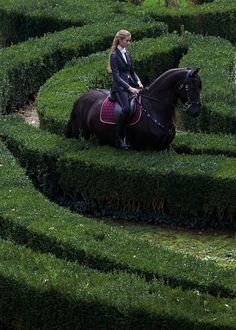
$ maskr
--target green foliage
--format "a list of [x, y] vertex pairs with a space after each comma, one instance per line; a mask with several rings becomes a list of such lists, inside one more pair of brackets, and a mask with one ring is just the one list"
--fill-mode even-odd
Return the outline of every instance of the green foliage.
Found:
[[196, 256], [204, 260], [213, 260], [218, 265], [225, 268], [229, 267], [234, 269], [236, 272], [236, 258], [235, 235], [234, 231], [205, 230], [201, 228], [197, 230], [191, 230], [184, 228], [179, 228], [167, 226], [158, 226], [138, 224], [137, 222], [126, 221], [122, 219], [118, 221], [109, 217], [101, 220], [108, 224], [113, 225], [123, 229], [133, 236], [149, 242], [157, 247], [161, 246], [179, 252]]
[[[120, 27], [120, 22], [114, 23], [101, 23], [78, 28], [72, 28], [37, 39], [32, 39], [26, 42], [1, 50], [0, 55], [1, 66], [0, 71], [1, 75], [0, 86], [0, 113], [14, 111], [18, 106], [22, 105], [37, 92], [40, 86], [51, 76], [57, 71], [64, 66], [66, 62], [75, 57], [88, 55], [108, 47], [111, 45], [114, 35]], [[146, 35], [159, 35], [166, 32], [166, 26], [162, 23], [152, 23], [142, 22], [137, 17], [135, 21], [123, 21], [124, 26], [128, 29], [132, 28], [133, 37], [138, 39], [142, 38]]]
[[236, 157], [236, 147], [235, 136], [231, 135], [214, 134], [194, 133], [187, 131], [178, 131], [172, 144], [173, 148], [179, 153], [194, 154], [223, 155], [232, 157]]
[[[197, 119], [192, 119], [184, 113], [180, 111], [178, 115], [178, 124], [186, 129], [197, 131], [232, 134], [236, 134], [236, 107], [235, 88], [232, 75], [234, 64], [234, 47], [228, 42], [220, 38], [196, 36], [183, 31], [182, 35], [173, 34], [154, 39], [144, 39], [133, 44], [131, 48], [137, 71], [141, 77], [143, 81], [152, 81], [161, 73], [170, 68], [177, 67], [201, 67], [200, 73], [202, 81], [202, 99], [203, 107], [201, 116]], [[40, 117], [41, 127], [56, 133], [61, 134], [65, 124], [68, 119], [75, 100], [89, 89], [96, 88], [110, 88], [111, 80], [105, 69], [108, 59], [108, 52], [104, 52], [95, 54], [77, 61], [73, 61], [62, 70], [56, 74], [41, 88], [37, 98], [37, 106]], [[181, 59], [183, 53], [188, 48], [187, 54]]]
[[[124, 16], [134, 17], [138, 15], [154, 17], [161, 21], [165, 20], [171, 29], [178, 29], [182, 23], [188, 30], [200, 33], [209, 33], [213, 35], [220, 35], [228, 38], [235, 34], [235, 17], [234, 13], [235, 9], [235, 4], [234, 0], [223, 2], [215, 1], [215, 3], [205, 4], [201, 6], [190, 6], [183, 9], [181, 5], [181, 12], [177, 13], [167, 9], [161, 9], [155, 5], [150, 9], [144, 6], [129, 6], [125, 5], [121, 2], [109, 1], [104, 2], [99, 0], [82, 1], [68, 0], [62, 0], [54, 2], [42, 0], [33, 3], [29, 0], [23, 2], [18, 0], [8, 1], [0, 0], [0, 30], [7, 39], [7, 43], [23, 41], [30, 37], [40, 36], [46, 33], [67, 28], [70, 26], [80, 26], [86, 24], [91, 24], [103, 21], [122, 21]], [[140, 4], [143, 1], [137, 0], [136, 3]], [[197, 0], [198, 4], [202, 3], [203, 1]], [[210, 1], [204, 0], [205, 3]], [[219, 25], [219, 18], [221, 22]]]
[[[214, 214], [218, 219], [222, 219], [222, 225], [228, 221], [234, 224], [236, 204], [235, 177], [235, 158], [220, 157], [204, 155], [188, 155], [146, 152], [132, 152], [125, 155], [110, 148], [93, 147], [77, 141], [69, 140], [38, 130], [14, 118], [10, 120], [0, 121], [1, 135], [11, 149], [28, 171], [39, 184], [46, 185], [53, 179], [52, 183], [57, 185], [59, 181], [63, 191], [70, 195], [78, 196], [82, 194], [85, 198], [105, 201], [111, 205], [135, 212], [139, 209], [151, 209], [158, 213], [165, 213], [177, 215], [184, 215], [205, 216], [210, 225], [210, 215]], [[227, 137], [223, 144], [222, 138], [218, 138], [213, 135], [201, 135], [185, 133], [187, 138], [183, 141], [183, 132], [175, 146], [180, 148], [190, 149], [193, 154], [199, 154], [201, 149], [203, 154], [210, 148], [212, 154], [231, 154], [235, 151], [234, 140], [231, 136]], [[201, 139], [209, 140], [209, 145], [204, 145]], [[126, 182], [126, 190], [123, 189], [123, 182]]]
[[148, 283], [134, 275], [123, 273], [103, 273], [92, 270], [67, 261], [63, 261], [49, 255], [36, 253], [28, 249], [16, 246], [9, 242], [0, 240], [0, 258], [1, 262], [0, 275], [2, 286], [2, 292], [0, 300], [0, 316], [3, 321], [9, 324], [17, 323], [21, 328], [49, 329], [94, 329], [94, 325], [103, 329], [110, 329], [111, 323], [113, 329], [147, 329], [173, 329], [180, 328], [184, 330], [191, 329], [209, 329], [214, 330], [223, 329], [228, 330], [235, 329], [235, 299], [217, 299], [206, 294], [202, 294], [197, 291], [191, 292], [182, 290], [178, 288], [172, 289], [156, 280]]
[[56, 1], [54, 0], [49, 2], [46, 0], [35, 1], [27, 0], [23, 2], [18, 0], [7, 0], [9, 1], [0, 0], [0, 30], [7, 40], [8, 44], [22, 41], [27, 39], [30, 37], [38, 37], [48, 32], [53, 32], [75, 26], [79, 26], [101, 22], [102, 20], [109, 21], [114, 18], [116, 5], [111, 1], [109, 1], [93, 0], [88, 1], [84, 0], [77, 1], [73, 0], [62, 0]]
[[124, 154], [104, 148], [91, 148], [85, 152], [65, 154], [59, 161], [60, 183], [65, 192], [84, 195], [88, 198], [107, 202], [112, 205], [119, 205], [125, 209], [130, 209], [134, 211], [138, 209], [153, 209], [157, 212], [162, 212], [175, 215], [181, 214], [205, 217], [215, 213], [219, 219], [235, 220], [236, 203], [235, 176], [235, 159], [227, 159], [222, 157], [204, 156], [190, 156], [162, 154], [143, 154], [142, 158], [139, 153]]
[[[0, 144], [1, 155], [0, 160], [1, 167], [0, 176], [0, 192], [1, 210], [0, 217], [1, 237], [29, 247], [37, 251], [53, 253], [56, 257], [78, 262], [93, 268], [105, 271], [110, 270], [124, 270], [145, 276], [148, 280], [155, 277], [174, 287], [180, 286], [184, 289], [194, 288], [202, 292], [208, 292], [217, 296], [236, 296], [235, 271], [230, 269], [222, 269], [213, 262], [202, 261], [192, 256], [184, 255], [159, 247], [154, 246], [130, 236], [119, 229], [70, 212], [48, 201], [44, 196], [37, 192], [24, 174], [24, 171], [20, 168], [1, 142]], [[25, 265], [19, 263], [23, 270]]]
[[[211, 214], [219, 218], [223, 226], [227, 221], [234, 225], [236, 212], [235, 169], [235, 137], [178, 132], [174, 147], [179, 152], [201, 155], [188, 155], [144, 152], [125, 154], [106, 148], [93, 147], [90, 142], [70, 140], [28, 126], [18, 119], [0, 117], [0, 136], [26, 169], [27, 176], [0, 142], [0, 236], [8, 241], [0, 240], [0, 279], [1, 283], [0, 318], [5, 323], [16, 328], [53, 329], [94, 329], [94, 325], [99, 328], [130, 329], [235, 329], [236, 291], [235, 270], [218, 267], [214, 262], [206, 261], [151, 245], [110, 226], [68, 211], [52, 203], [35, 189], [29, 179], [49, 195], [55, 193], [59, 182], [66, 193], [100, 201], [128, 210], [151, 209], [159, 213], [204, 215], [202, 222], [211, 222]], [[161, 12], [106, 1], [106, 10], [100, 1], [33, 1], [0, 0], [0, 29], [7, 39], [14, 42], [73, 25], [95, 24], [52, 34], [1, 50], [0, 112], [10, 112], [23, 104], [38, 91], [40, 86], [69, 60], [103, 50], [110, 46], [113, 36], [120, 27], [131, 30], [133, 39], [141, 39], [145, 36], [153, 37], [167, 32], [166, 25], [154, 21]], [[197, 127], [181, 118], [181, 125], [195, 130], [199, 128], [204, 131], [235, 133], [235, 101], [232, 77], [234, 49], [230, 44], [219, 39], [194, 37], [185, 32], [180, 37], [175, 34], [158, 39], [147, 40], [134, 44], [135, 61], [144, 81], [149, 81], [168, 68], [175, 66], [188, 47], [189, 52], [181, 61], [181, 66], [200, 66], [203, 80], [203, 113]], [[38, 101], [42, 127], [61, 133], [74, 99], [89, 88], [108, 86], [110, 82], [105, 70], [108, 53], [104, 52], [69, 63], [66, 69], [57, 74], [41, 89]], [[181, 24], [190, 31], [200, 31], [235, 39], [235, 1], [221, 1], [178, 12], [163, 11], [163, 19], [170, 23], [170, 29], [179, 29]], [[209, 53], [214, 47], [213, 61], [209, 63]], [[211, 156], [207, 154], [230, 156]]]
[[180, 31], [182, 25], [184, 25], [185, 29], [189, 31], [205, 35], [220, 36], [234, 42], [236, 37], [236, 5], [235, 0], [230, 0], [224, 1], [220, 0], [196, 6], [190, 6], [183, 8], [176, 8], [175, 10], [162, 8], [155, 6], [147, 11], [153, 18], [160, 20], [166, 23], [171, 31], [175, 30]]
[[201, 68], [200, 72], [202, 81], [202, 96], [203, 110], [201, 115], [197, 121], [190, 120], [182, 113], [182, 121], [186, 129], [198, 130], [217, 133], [223, 132], [225, 133], [236, 134], [236, 99], [234, 78], [233, 74], [235, 70], [235, 49], [229, 42], [220, 38], [204, 37], [197, 36], [199, 37], [190, 39], [190, 47], [188, 53], [180, 60], [180, 66], [187, 66], [191, 63], [192, 66]]

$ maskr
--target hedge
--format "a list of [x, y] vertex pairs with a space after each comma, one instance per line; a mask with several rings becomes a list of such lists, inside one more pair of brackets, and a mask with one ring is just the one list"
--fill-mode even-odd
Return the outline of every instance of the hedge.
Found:
[[178, 131], [172, 144], [172, 146], [176, 152], [180, 153], [191, 154], [197, 154], [220, 155], [224, 155], [230, 157], [236, 157], [236, 147], [235, 136], [231, 135], [198, 133], [194, 133], [187, 131]]
[[77, 153], [69, 153], [63, 156], [59, 162], [60, 181], [63, 191], [73, 194], [83, 194], [87, 198], [103, 201], [129, 209], [153, 209], [157, 212], [162, 212], [177, 215], [181, 214], [205, 217], [215, 213], [217, 218], [235, 222], [236, 214], [236, 174], [235, 170], [236, 158], [229, 159], [223, 157], [207, 156], [156, 154], [149, 154], [141, 158], [139, 153], [121, 154], [106, 148], [93, 148]]
[[[234, 47], [227, 41], [222, 39], [213, 37], [189, 36], [187, 32], [180, 36], [173, 34], [155, 39], [144, 39], [131, 46], [131, 50], [133, 54], [136, 70], [143, 80], [147, 82], [156, 78], [161, 73], [170, 68], [177, 67], [200, 67], [203, 87], [202, 92], [202, 98], [203, 108], [202, 113], [199, 119], [192, 119], [180, 112], [182, 111], [177, 111], [178, 120], [180, 125], [186, 129], [191, 129], [217, 133], [236, 134], [236, 102], [232, 72], [234, 67], [235, 53]], [[95, 54], [77, 61], [73, 61], [47, 81], [45, 85], [41, 87], [36, 102], [39, 115], [41, 127], [56, 133], [61, 134], [65, 124], [69, 117], [75, 100], [84, 93], [91, 88], [109, 88], [111, 84], [111, 80], [105, 70], [108, 56], [108, 52], [104, 52]], [[220, 119], [218, 111], [213, 108], [217, 99], [224, 103], [224, 107], [221, 108]], [[183, 54], [188, 47], [188, 53], [181, 59]], [[208, 55], [212, 53], [211, 57]]]
[[[1, 64], [0, 71], [1, 76], [0, 85], [0, 113], [10, 112], [15, 110], [18, 107], [26, 103], [30, 97], [34, 97], [42, 84], [54, 73], [64, 66], [65, 63], [71, 59], [78, 56], [84, 56], [108, 47], [111, 43], [116, 32], [120, 27], [120, 22], [116, 23], [103, 23], [86, 26], [79, 28], [72, 28], [36, 39], [32, 40], [0, 50], [0, 60]], [[132, 29], [133, 37], [139, 39], [147, 35], [160, 35], [167, 31], [166, 25], [162, 23], [147, 23], [137, 18], [138, 19], [127, 21], [123, 20], [123, 25], [128, 29]]]
[[201, 71], [201, 77], [203, 82], [202, 95], [203, 110], [199, 120], [197, 121], [190, 120], [189, 117], [183, 115], [181, 116], [185, 129], [192, 129], [216, 133], [223, 132], [229, 134], [236, 134], [236, 101], [234, 76], [235, 68], [235, 49], [230, 43], [219, 38], [204, 38], [199, 36], [189, 49], [188, 53], [181, 59], [180, 66], [185, 66], [190, 63], [194, 66], [202, 68]]
[[[106, 2], [106, 8], [101, 0], [97, 1], [93, 0], [88, 2], [84, 1], [69, 0], [49, 4], [47, 0], [42, 0], [33, 4], [30, 0], [22, 2], [14, 0], [8, 2], [0, 0], [0, 29], [7, 39], [7, 43], [21, 41], [31, 37], [40, 36], [46, 32], [64, 29], [70, 26], [80, 25], [110, 21], [122, 21], [124, 17], [131, 18], [139, 16], [143, 18], [146, 22], [155, 19], [162, 21], [164, 20], [172, 30], [180, 30], [183, 24], [187, 30], [203, 34], [207, 34], [225, 37], [232, 41], [235, 41], [235, 10], [236, 8], [234, 0], [223, 2], [222, 0], [207, 4], [196, 6], [191, 6], [177, 10], [165, 9], [158, 8], [156, 5], [147, 9], [142, 6], [136, 6], [124, 4], [120, 2], [110, 1]], [[198, 3], [204, 2], [201, 0]]]
[[23, 1], [11, 0], [0, 0], [0, 30], [6, 40], [7, 44], [23, 41], [31, 37], [39, 37], [46, 33], [65, 29], [69, 27], [97, 23], [101, 22], [102, 20], [107, 21], [115, 20], [115, 15], [119, 16], [117, 13], [117, 6], [111, 1], [106, 1], [106, 5], [102, 0], [90, 0], [89, 2], [85, 0], [75, 1], [77, 0], [62, 0], [55, 2], [44, 0], [33, 2], [30, 0]]
[[[94, 324], [102, 328], [109, 328], [111, 323], [116, 328], [151, 328], [212, 329], [235, 329], [235, 299], [216, 299], [198, 291], [208, 291], [214, 295], [231, 296], [235, 297], [235, 272], [231, 270], [223, 270], [210, 263], [205, 263], [197, 259], [160, 250], [161, 255], [166, 260], [162, 262], [156, 256], [147, 261], [147, 250], [151, 249], [150, 245], [142, 243], [104, 225], [87, 226], [89, 220], [80, 216], [75, 216], [50, 203], [32, 188], [22, 171], [1, 147], [0, 165], [2, 210], [0, 214], [1, 221], [1, 236], [42, 251], [53, 253], [59, 258], [67, 258], [104, 271], [110, 270], [135, 272], [148, 278], [159, 277], [161, 281], [176, 287], [180, 285], [184, 288], [194, 288], [200, 290], [191, 292], [170, 288], [156, 281], [147, 282], [134, 275], [118, 273], [112, 274], [105, 274], [63, 260], [59, 260], [52, 256], [39, 254], [3, 241], [0, 242], [1, 257], [0, 280], [5, 291], [0, 299], [0, 317], [6, 323], [17, 327], [52, 328], [62, 329], [68, 327], [68, 317], [70, 328], [94, 328]], [[41, 177], [53, 173], [60, 176], [60, 170], [69, 165], [75, 166], [78, 159], [82, 164], [82, 174], [91, 166], [90, 161], [100, 153], [102, 160], [98, 160], [95, 167], [102, 166], [99, 170], [103, 170], [103, 163], [110, 170], [110, 165], [120, 157], [116, 151], [107, 162], [106, 154], [110, 155], [110, 148], [92, 148], [87, 150], [88, 145], [82, 141], [68, 141], [45, 132], [35, 134], [39, 147], [35, 145], [29, 129], [27, 137], [8, 138], [6, 133], [1, 134], [6, 142], [23, 160], [29, 150], [26, 163], [30, 170], [38, 175], [37, 180], [43, 182], [49, 180]], [[222, 189], [224, 198], [228, 192], [231, 198], [226, 200], [230, 203], [235, 200], [235, 172], [235, 159], [203, 156], [192, 159], [189, 163], [199, 166], [199, 173], [207, 166], [214, 168], [213, 176], [209, 167], [210, 178], [208, 184], [216, 178], [215, 187]], [[235, 202], [230, 210], [226, 212], [228, 205], [218, 208], [218, 218], [227, 218], [233, 222], [235, 215]], [[175, 159], [178, 166], [182, 167], [182, 161], [188, 161], [188, 157], [171, 155], [170, 160]], [[76, 151], [77, 147], [81, 153], [65, 154], [65, 151]], [[125, 165], [121, 170], [121, 180], [124, 171], [130, 167]], [[212, 150], [222, 151], [221, 146], [215, 148], [213, 143]], [[22, 96], [22, 105], [30, 94]], [[159, 204], [152, 207], [161, 210], [163, 206]], [[68, 220], [73, 219], [68, 233]], [[167, 158], [165, 154], [159, 157], [165, 162]], [[82, 219], [86, 227], [80, 221], [77, 231], [77, 223]], [[133, 160], [129, 163], [135, 163], [136, 159], [132, 154]], [[227, 181], [226, 191], [222, 183]], [[4, 165], [9, 158], [8, 168]], [[6, 74], [5, 81], [11, 79]], [[127, 242], [131, 244], [127, 252]], [[47, 219], [51, 213], [53, 219]], [[34, 91], [39, 86], [37, 81]], [[212, 213], [211, 207], [206, 212]], [[17, 101], [13, 107], [21, 103]], [[42, 141], [38, 138], [46, 136]], [[7, 100], [9, 111], [11, 107]], [[233, 137], [227, 137], [231, 142]], [[53, 177], [57, 183], [58, 177]], [[30, 87], [27, 92], [34, 90]], [[87, 192], [81, 191], [87, 196]], [[157, 267], [153, 270], [153, 264]], [[20, 131], [16, 130], [13, 135]], [[21, 267], [19, 271], [19, 260]]]
[[195, 6], [191, 6], [177, 9], [173, 10], [164, 8], [159, 8], [155, 6], [147, 11], [151, 17], [162, 21], [166, 23], [171, 31], [175, 30], [179, 31], [183, 28], [189, 31], [205, 35], [220, 36], [229, 40], [234, 43], [236, 39], [236, 5], [235, 0], [219, 0], [213, 2]]
[[178, 289], [171, 289], [156, 280], [148, 283], [136, 276], [124, 273], [112, 273], [108, 274], [100, 273], [67, 261], [62, 261], [52, 256], [33, 252], [29, 249], [16, 246], [9, 242], [0, 240], [0, 280], [2, 284], [0, 302], [0, 318], [7, 324], [16, 326], [17, 328], [38, 329], [92, 329], [96, 328], [105, 329], [123, 329], [174, 329], [177, 327], [183, 329], [204, 329], [219, 330], [223, 328], [227, 330], [236, 329], [235, 309], [236, 311], [235, 299], [217, 299], [206, 294], [202, 294], [197, 291], [191, 292]]
[[[120, 207], [135, 211], [140, 203], [141, 209], [150, 208], [157, 213], [159, 205], [159, 213], [178, 214], [190, 214], [201, 217], [205, 214], [206, 219], [201, 221], [211, 225], [211, 213], [217, 217], [222, 225], [229, 223], [234, 224], [235, 216], [235, 158], [229, 159], [222, 157], [203, 155], [198, 156], [145, 152], [133, 152], [123, 155], [115, 150], [103, 148], [95, 148], [85, 143], [72, 140], [60, 139], [49, 133], [45, 133], [27, 125], [18, 120], [18, 119], [0, 120], [1, 135], [14, 153], [39, 185], [51, 187], [58, 184], [59, 179], [63, 190], [63, 191], [73, 196], [79, 196], [82, 191], [84, 196], [101, 201], [112, 202], [113, 206], [120, 203]], [[216, 148], [213, 143], [212, 152], [219, 153], [223, 146]], [[221, 138], [217, 140], [208, 134], [209, 141], [222, 142]], [[197, 153], [201, 147], [201, 139], [196, 147]], [[123, 182], [127, 182], [125, 191], [123, 192]], [[235, 150], [233, 137], [231, 148]], [[129, 207], [129, 201], [133, 201], [133, 207]], [[65, 150], [71, 153], [65, 155]], [[180, 196], [178, 189], [182, 191]]]
[[[88, 266], [102, 270], [124, 270], [144, 275], [149, 279], [155, 277], [161, 278], [172, 286], [181, 286], [185, 288], [196, 288], [201, 291], [207, 291], [214, 295], [231, 296], [236, 296], [235, 269], [222, 269], [213, 262], [201, 260], [195, 257], [173, 252], [160, 247], [157, 248], [147, 242], [139, 240], [118, 229], [68, 211], [52, 203], [41, 194], [35, 190], [22, 170], [1, 143], [0, 170], [0, 196], [1, 206], [0, 219], [1, 237], [5, 238], [30, 247], [34, 250], [53, 253], [60, 258], [65, 258], [72, 261], [78, 261]], [[51, 162], [55, 152], [63, 154], [64, 150], [62, 138], [55, 136], [51, 136], [58, 150], [51, 149], [51, 158], [45, 153], [40, 155], [40, 149], [46, 144], [44, 139], [38, 147], [38, 157], [34, 159], [34, 164], [38, 163], [41, 169], [41, 162], [47, 159]], [[25, 153], [28, 163], [32, 162], [35, 151], [24, 152], [23, 146], [19, 147], [21, 154]], [[14, 143], [7, 142], [14, 148]], [[34, 140], [32, 133], [30, 141]], [[24, 134], [22, 133], [21, 140]]]

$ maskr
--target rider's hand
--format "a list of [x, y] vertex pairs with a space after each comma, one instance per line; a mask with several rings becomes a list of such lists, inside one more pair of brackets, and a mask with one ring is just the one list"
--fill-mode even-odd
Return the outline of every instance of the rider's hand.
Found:
[[140, 93], [139, 92], [139, 90], [137, 88], [129, 87], [129, 91], [134, 94]]
[[140, 80], [139, 82], [138, 80], [138, 84], [137, 82], [139, 88], [142, 89], [143, 89], [144, 86], [143, 85]]

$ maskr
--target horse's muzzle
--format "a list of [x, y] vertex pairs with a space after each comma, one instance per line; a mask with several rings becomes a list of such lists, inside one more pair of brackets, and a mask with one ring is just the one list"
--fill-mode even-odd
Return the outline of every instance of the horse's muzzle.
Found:
[[198, 103], [194, 103], [189, 105], [188, 109], [186, 111], [191, 117], [196, 118], [200, 115], [201, 111], [201, 104], [200, 102]]

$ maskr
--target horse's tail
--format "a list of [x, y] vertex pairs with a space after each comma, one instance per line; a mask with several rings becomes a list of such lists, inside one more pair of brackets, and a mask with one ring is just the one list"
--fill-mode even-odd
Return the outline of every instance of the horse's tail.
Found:
[[72, 125], [72, 121], [71, 119], [65, 124], [64, 129], [64, 131], [63, 132], [66, 138], [73, 138], [73, 132]]
[[75, 132], [75, 125], [74, 125], [76, 118], [76, 112], [79, 100], [76, 100], [73, 105], [73, 106], [69, 121], [65, 124], [64, 129], [64, 133], [65, 137], [70, 138], [78, 138], [79, 136], [77, 129]]

